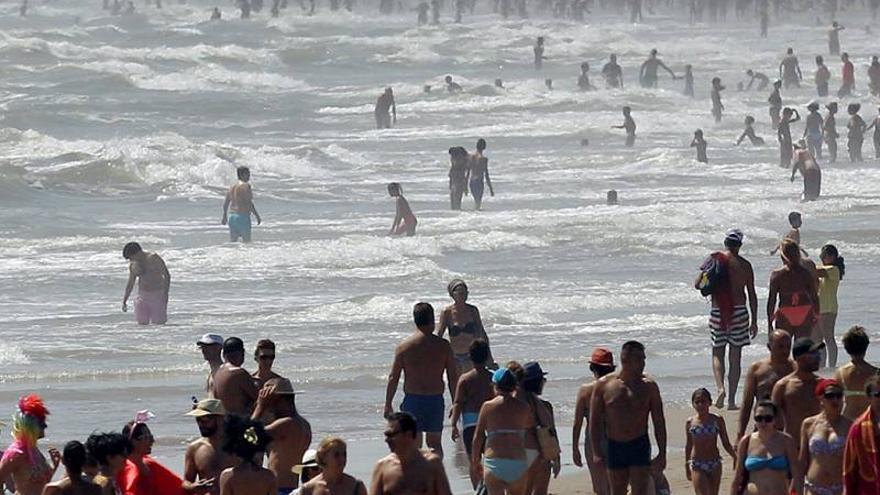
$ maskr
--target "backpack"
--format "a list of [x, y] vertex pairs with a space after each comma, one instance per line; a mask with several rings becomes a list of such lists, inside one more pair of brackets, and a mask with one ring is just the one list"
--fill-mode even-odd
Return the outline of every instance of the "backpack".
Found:
[[727, 276], [726, 261], [726, 257], [721, 252], [714, 252], [708, 256], [700, 266], [700, 273], [695, 284], [695, 289], [699, 290], [702, 296], [709, 296], [715, 293]]

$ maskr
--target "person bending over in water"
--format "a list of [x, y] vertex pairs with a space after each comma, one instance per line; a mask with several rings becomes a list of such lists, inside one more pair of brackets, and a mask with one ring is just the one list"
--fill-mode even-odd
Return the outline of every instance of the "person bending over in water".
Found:
[[399, 183], [394, 182], [387, 185], [389, 196], [396, 198], [396, 210], [395, 217], [388, 235], [395, 236], [401, 235], [414, 236], [417, 224], [417, 220], [402, 192], [402, 189]]
[[776, 80], [773, 84], [773, 90], [768, 98], [769, 108], [769, 113], [771, 120], [771, 125], [773, 129], [777, 129], [780, 121], [780, 112], [782, 109], [782, 99], [780, 94], [780, 90], [782, 86], [782, 80]]
[[668, 72], [673, 79], [678, 79], [674, 72], [657, 57], [658, 53], [657, 49], [652, 49], [648, 59], [640, 66], [640, 74], [639, 76], [642, 87], [649, 88], [656, 88], [658, 79], [658, 69], [662, 68]]
[[726, 88], [721, 84], [721, 80], [718, 76], [712, 79], [712, 88], [711, 92], [712, 108], [711, 112], [715, 119], [715, 123], [720, 123], [722, 118], [722, 112], [724, 107], [721, 101], [721, 92]]
[[392, 127], [392, 123], [396, 124], [396, 107], [392, 87], [387, 87], [384, 92], [377, 100], [374, 111], [377, 129], [388, 129]]
[[136, 281], [138, 285], [138, 293], [134, 303], [134, 310], [136, 319], [139, 325], [156, 324], [164, 324], [167, 320], [167, 309], [170, 284], [170, 274], [163, 259], [157, 254], [145, 252], [137, 242], [130, 242], [125, 245], [123, 251], [123, 257], [130, 262], [128, 281], [124, 293], [122, 307], [123, 313], [128, 311], [127, 303]]
[[706, 152], [707, 150], [707, 143], [703, 136], [703, 132], [700, 128], [694, 132], [694, 137], [689, 147], [696, 147], [697, 158], [696, 156], [697, 162], [708, 163], [708, 160]]
[[635, 130], [636, 132], [636, 124], [634, 120], [631, 116], [631, 108], [628, 106], [624, 106], [622, 110], [624, 117], [624, 123], [621, 125], [611, 127], [618, 129], [625, 129], [627, 135], [625, 143], [625, 147], [631, 147], [634, 145], [636, 137]]
[[578, 79], [578, 86], [581, 91], [596, 90], [596, 87], [591, 84], [588, 73], [589, 71], [589, 63], [584, 61], [581, 65], [581, 74]]
[[838, 110], [838, 105], [836, 102], [832, 102], [825, 105], [828, 112], [823, 123], [823, 137], [828, 149], [831, 163], [835, 163], [837, 158], [837, 139], [839, 135], [836, 130], [836, 122], [835, 115]]
[[796, 87], [800, 87], [800, 82], [803, 78], [803, 76], [797, 58], [793, 52], [793, 48], [788, 48], [785, 56], [779, 66], [779, 76], [783, 81], [786, 89], [793, 86]]
[[745, 89], [747, 91], [751, 90], [753, 85], [756, 80], [758, 81], [758, 85], [756, 86], [756, 90], [761, 91], [765, 89], [769, 84], [769, 77], [763, 73], [754, 71], [750, 69], [746, 71], [746, 75], [750, 78], [749, 82]]
[[[261, 225], [261, 218], [254, 205], [252, 189], [249, 183], [250, 171], [248, 167], [237, 167], [238, 183], [229, 188], [224, 203], [221, 224], [228, 225], [230, 234], [230, 242], [236, 242], [240, 237], [245, 244], [251, 241], [251, 213], [255, 216], [258, 225]], [[232, 213], [228, 214], [230, 208]]]
[[623, 75], [621, 66], [617, 64], [617, 57], [615, 54], [611, 54], [609, 58], [609, 62], [604, 65], [601, 72], [605, 80], [607, 88], [624, 88], [623, 79]]
[[812, 201], [819, 198], [821, 187], [821, 171], [819, 166], [812, 154], [807, 150], [805, 141], [802, 139], [794, 146], [795, 154], [792, 166], [792, 171], [790, 179], [793, 183], [796, 172], [800, 171], [804, 182], [803, 186], [802, 201]]
[[743, 132], [738, 139], [736, 143], [738, 145], [742, 142], [744, 138], [748, 137], [752, 145], [764, 145], [765, 143], [764, 139], [760, 137], [756, 136], [753, 126], [755, 121], [754, 117], [750, 116], [746, 116], [744, 122], [745, 128]]
[[809, 151], [815, 158], [822, 158], [822, 127], [823, 121], [822, 116], [818, 113], [819, 106], [818, 102], [812, 101], [807, 107], [809, 112], [805, 120], [805, 128], [803, 136], [807, 143]]
[[862, 154], [862, 147], [866, 128], [866, 124], [859, 114], [860, 108], [860, 104], [856, 103], [852, 103], [847, 106], [847, 111], [850, 116], [850, 120], [847, 124], [848, 132], [848, 141], [847, 145], [851, 162], [859, 162], [863, 161]]
[[800, 120], [800, 116], [796, 109], [786, 107], [783, 111], [777, 130], [777, 135], [780, 146], [780, 167], [788, 168], [791, 164], [793, 146], [790, 128], [790, 124]]
[[449, 93], [458, 93], [464, 90], [458, 83], [454, 82], [452, 76], [448, 75], [445, 78], [446, 88]]

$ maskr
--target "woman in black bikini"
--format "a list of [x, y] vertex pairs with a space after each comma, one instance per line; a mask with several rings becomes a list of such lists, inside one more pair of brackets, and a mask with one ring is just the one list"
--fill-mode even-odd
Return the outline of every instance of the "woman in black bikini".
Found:
[[[448, 292], [454, 302], [443, 310], [440, 316], [437, 328], [438, 335], [442, 338], [448, 329], [449, 333], [449, 341], [455, 356], [461, 374], [473, 368], [469, 355], [469, 349], [472, 342], [478, 338], [490, 342], [484, 330], [478, 307], [467, 303], [468, 289], [464, 281], [460, 279], [453, 279], [448, 285]], [[498, 368], [490, 352], [488, 361], [490, 369]]]

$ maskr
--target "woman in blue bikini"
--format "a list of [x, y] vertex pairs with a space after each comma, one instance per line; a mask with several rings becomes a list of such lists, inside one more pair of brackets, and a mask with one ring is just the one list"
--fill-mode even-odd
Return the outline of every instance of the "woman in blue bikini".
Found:
[[768, 400], [764, 400], [757, 405], [754, 416], [756, 431], [743, 437], [738, 447], [736, 471], [731, 489], [731, 495], [745, 494], [750, 495], [778, 495], [787, 494], [796, 489], [794, 481], [801, 476], [801, 467], [797, 459], [797, 449], [794, 439], [789, 435], [776, 429], [775, 422], [778, 411], [777, 406]]
[[697, 414], [689, 418], [686, 423], [685, 468], [687, 479], [693, 482], [694, 491], [696, 495], [715, 495], [719, 493], [722, 471], [722, 460], [717, 444], [719, 437], [725, 450], [735, 461], [736, 455], [729, 439], [725, 422], [723, 417], [709, 412], [709, 408], [712, 403], [711, 395], [705, 388], [701, 388], [692, 393], [692, 404]]

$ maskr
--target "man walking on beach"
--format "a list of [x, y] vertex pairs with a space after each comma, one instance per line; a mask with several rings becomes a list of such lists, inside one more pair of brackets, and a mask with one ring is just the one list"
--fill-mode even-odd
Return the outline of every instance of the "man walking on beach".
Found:
[[[716, 407], [723, 407], [726, 397], [728, 410], [736, 410], [735, 399], [741, 371], [742, 347], [750, 344], [750, 338], [754, 338], [758, 332], [757, 317], [757, 297], [754, 285], [754, 274], [751, 264], [738, 254], [743, 242], [744, 234], [738, 229], [731, 229], [726, 233], [724, 241], [725, 251], [712, 255], [726, 269], [718, 285], [711, 294], [712, 307], [710, 312], [709, 325], [712, 343], [712, 362], [717, 391]], [[729, 347], [728, 359], [729, 369], [727, 390], [724, 383], [725, 373], [725, 351]]]
[[451, 488], [440, 456], [431, 452], [420, 450], [421, 441], [417, 429], [416, 418], [406, 412], [397, 412], [387, 416], [387, 426], [384, 433], [386, 443], [391, 450], [391, 454], [378, 461], [373, 471], [370, 491], [370, 495], [407, 495], [417, 493], [423, 495], [451, 495]]
[[[275, 474], [280, 495], [289, 495], [298, 487], [298, 477], [293, 471], [293, 467], [301, 463], [304, 455], [312, 440], [311, 425], [297, 412], [295, 404], [295, 393], [289, 380], [282, 378], [274, 378], [267, 381], [260, 391], [252, 419], [264, 421], [266, 425], [266, 431], [272, 439], [267, 449], [268, 459], [267, 467]], [[270, 417], [275, 419], [269, 423]]]
[[427, 447], [442, 456], [441, 436], [445, 412], [443, 375], [445, 371], [450, 395], [454, 403], [456, 387], [459, 375], [457, 364], [450, 343], [434, 334], [435, 320], [433, 306], [423, 302], [415, 305], [413, 312], [414, 320], [417, 330], [397, 346], [387, 386], [384, 414], [388, 418], [393, 412], [392, 404], [402, 372], [404, 376], [404, 399], [400, 407], [401, 411], [410, 413], [416, 419], [419, 436], [418, 447], [422, 445], [421, 434], [425, 432]]
[[195, 343], [202, 353], [204, 359], [209, 365], [210, 369], [206, 381], [206, 393], [209, 398], [215, 398], [214, 389], [214, 375], [223, 363], [221, 355], [223, 340], [221, 336], [216, 334], [205, 334]]
[[163, 259], [157, 254], [144, 251], [137, 242], [129, 242], [124, 246], [123, 257], [130, 262], [128, 281], [124, 293], [122, 308], [123, 313], [128, 311], [127, 303], [137, 280], [138, 294], [134, 302], [134, 310], [137, 323], [143, 325], [152, 324], [165, 324], [167, 320], [167, 309], [170, 286], [170, 274]]
[[825, 347], [824, 341], [817, 344], [807, 337], [796, 339], [792, 348], [792, 353], [795, 363], [795, 371], [779, 380], [774, 387], [772, 393], [772, 400], [779, 409], [780, 413], [777, 417], [777, 426], [796, 439], [800, 438], [800, 431], [803, 420], [820, 412], [821, 407], [814, 393], [819, 378], [815, 373], [819, 368], [820, 355], [819, 351]]
[[[639, 341], [628, 341], [623, 345], [620, 356], [621, 370], [605, 376], [598, 381], [591, 398], [589, 424], [591, 446], [595, 464], [607, 467], [612, 495], [627, 495], [627, 487], [631, 486], [633, 495], [647, 495], [651, 471], [662, 472], [666, 466], [667, 435], [662, 400], [657, 383], [644, 374], [645, 362], [645, 348]], [[651, 460], [651, 445], [648, 433], [648, 418], [650, 414], [659, 453], [655, 459]], [[603, 431], [607, 440], [607, 454], [602, 445]]]
[[193, 410], [185, 415], [195, 417], [201, 437], [190, 443], [185, 452], [183, 489], [188, 493], [208, 493], [215, 495], [220, 494], [219, 476], [224, 469], [234, 465], [234, 459], [222, 449], [225, 423], [225, 411], [220, 401], [216, 399], [205, 399], [194, 405]]
[[241, 339], [234, 337], [228, 337], [223, 344], [223, 355], [225, 362], [217, 371], [214, 376], [214, 389], [215, 397], [221, 401], [228, 414], [249, 415], [258, 394], [258, 390], [251, 376], [242, 366], [244, 359], [244, 345]]
[[781, 379], [794, 371], [794, 362], [790, 357], [792, 343], [791, 336], [788, 332], [776, 329], [770, 335], [767, 346], [770, 352], [770, 356], [757, 361], [750, 366], [747, 373], [739, 415], [739, 419], [735, 445], [739, 445], [739, 440], [744, 436], [750, 420], [754, 403], [770, 399], [774, 385]]

